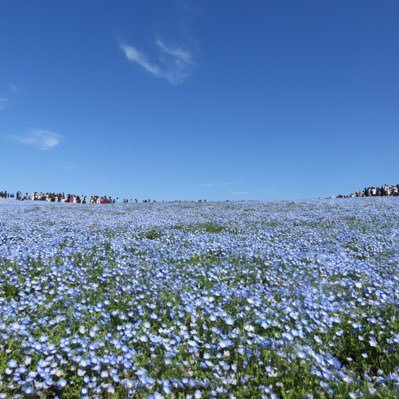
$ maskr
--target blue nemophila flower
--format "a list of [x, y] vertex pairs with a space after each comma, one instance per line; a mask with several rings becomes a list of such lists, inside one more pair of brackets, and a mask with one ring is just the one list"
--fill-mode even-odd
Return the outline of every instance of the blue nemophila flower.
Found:
[[[355, 202], [322, 201], [286, 203], [255, 203], [161, 204], [102, 207], [73, 207], [67, 204], [0, 204], [0, 351], [5, 354], [5, 368], [1, 380], [3, 389], [21, 396], [24, 388], [32, 387], [37, 395], [48, 396], [61, 380], [77, 384], [83, 397], [93, 397], [123, 389], [132, 398], [139, 389], [146, 395], [172, 395], [174, 391], [189, 389], [193, 398], [198, 390], [206, 398], [231, 392], [237, 384], [247, 384], [260, 395], [271, 396], [289, 383], [281, 370], [293, 362], [312, 372], [313, 378], [302, 379], [315, 382], [302, 391], [329, 395], [334, 383], [358, 385], [368, 382], [378, 388], [397, 380], [395, 357], [399, 340], [390, 310], [395, 308], [399, 294], [398, 260], [397, 202], [369, 200]], [[384, 370], [376, 373], [374, 365], [379, 356], [383, 357]], [[270, 387], [270, 379], [279, 379]], [[344, 351], [351, 344], [350, 355]]]
[[226, 348], [227, 348], [233, 345], [233, 342], [230, 340], [228, 339], [226, 339], [219, 342], [219, 347], [223, 349]]
[[126, 389], [131, 390], [134, 386], [135, 385], [133, 381], [134, 380], [129, 379], [125, 379], [121, 381], [121, 383]]
[[373, 338], [369, 340], [369, 343], [371, 347], [376, 347], [378, 346], [377, 341]]
[[14, 360], [10, 360], [7, 364], [7, 367], [11, 369], [14, 369], [18, 367], [18, 363]]
[[34, 392], [34, 388], [30, 386], [25, 387], [23, 389], [23, 393], [26, 395], [32, 395]]
[[57, 387], [60, 389], [66, 388], [64, 387], [67, 385], [67, 381], [65, 379], [61, 379], [57, 381]]

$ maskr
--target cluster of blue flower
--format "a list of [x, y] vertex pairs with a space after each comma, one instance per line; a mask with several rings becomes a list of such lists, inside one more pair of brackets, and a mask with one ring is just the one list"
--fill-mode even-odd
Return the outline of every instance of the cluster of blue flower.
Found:
[[36, 397], [91, 398], [101, 397], [158, 399], [182, 397], [194, 399], [207, 398], [349, 397], [356, 398], [379, 394], [383, 397], [396, 397], [399, 387], [399, 203], [388, 198], [371, 198], [360, 202], [331, 200], [301, 202], [157, 203], [150, 207], [140, 204], [116, 204], [96, 209], [55, 203], [3, 201], [0, 205], [0, 398]]

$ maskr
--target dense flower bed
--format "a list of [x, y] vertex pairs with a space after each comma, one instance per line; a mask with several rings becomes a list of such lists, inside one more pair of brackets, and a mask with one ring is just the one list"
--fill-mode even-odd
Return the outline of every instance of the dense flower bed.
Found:
[[399, 397], [399, 200], [395, 198], [363, 198], [365, 199], [267, 203], [261, 202], [122, 204], [104, 206], [0, 201], [0, 398], [24, 397], [73, 398], [240, 398]]

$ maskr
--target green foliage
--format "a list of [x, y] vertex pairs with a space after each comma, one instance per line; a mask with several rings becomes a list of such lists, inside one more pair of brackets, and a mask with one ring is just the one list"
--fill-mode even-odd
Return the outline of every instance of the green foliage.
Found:
[[160, 239], [163, 235], [162, 231], [158, 229], [152, 229], [146, 232], [141, 234], [142, 237], [147, 239], [152, 240]]

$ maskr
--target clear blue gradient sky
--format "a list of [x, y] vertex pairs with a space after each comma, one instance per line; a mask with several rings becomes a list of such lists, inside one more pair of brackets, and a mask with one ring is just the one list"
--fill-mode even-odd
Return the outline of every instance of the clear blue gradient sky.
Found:
[[194, 1], [145, 0], [139, 1], [13, 1], [0, 2], [0, 189], [31, 191], [61, 191], [135, 198], [176, 199], [288, 199], [315, 198], [351, 192], [364, 186], [398, 182], [399, 108], [399, 0], [349, 0], [327, 1], [314, 0]]

